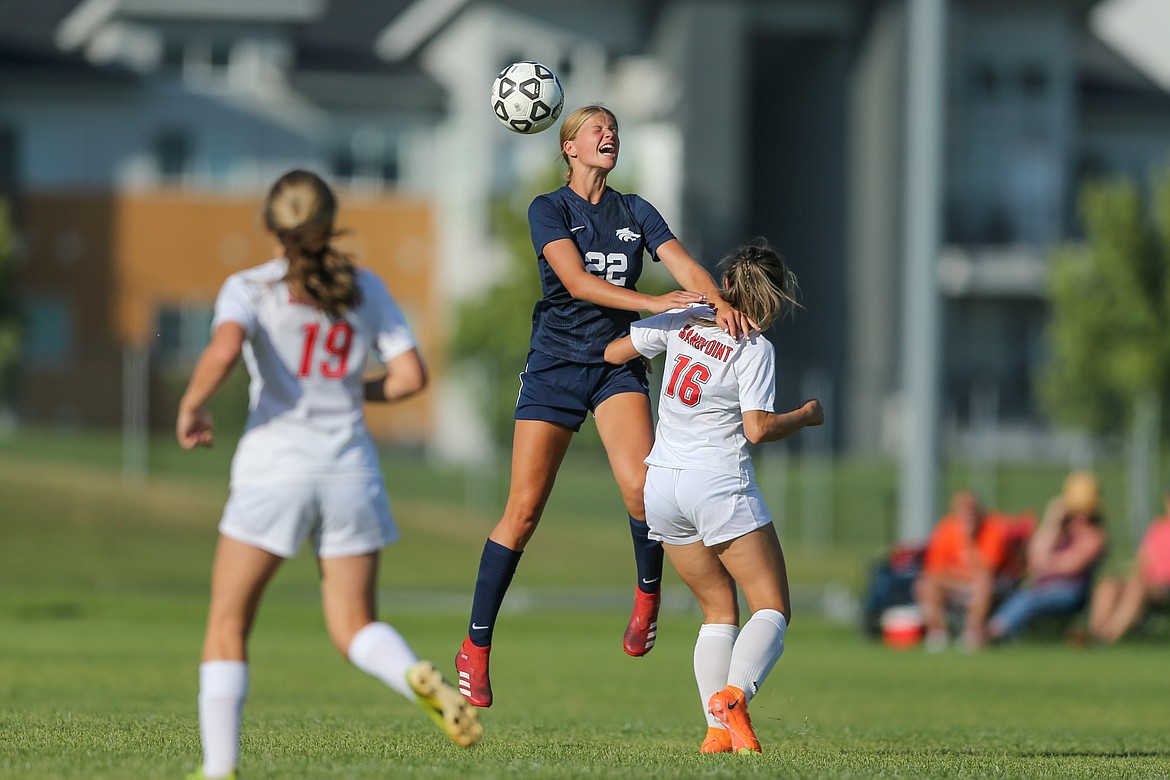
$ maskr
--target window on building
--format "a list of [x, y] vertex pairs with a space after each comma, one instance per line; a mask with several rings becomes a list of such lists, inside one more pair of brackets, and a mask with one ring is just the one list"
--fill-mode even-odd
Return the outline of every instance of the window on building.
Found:
[[397, 147], [393, 139], [388, 137], [384, 131], [371, 127], [363, 127], [353, 132], [345, 144], [336, 148], [332, 156], [332, 173], [337, 180], [359, 185], [383, 185], [398, 181], [400, 174]]
[[212, 306], [204, 304], [185, 304], [183, 305], [166, 305], [159, 308], [156, 313], [156, 354], [163, 360], [187, 361], [196, 358], [210, 340], [211, 328], [214, 311]]
[[173, 71], [181, 71], [184, 64], [185, 50], [182, 44], [176, 41], [168, 39], [164, 41], [161, 59], [161, 64], [166, 68]]
[[348, 180], [354, 176], [355, 168], [354, 156], [349, 148], [342, 148], [335, 151], [332, 162], [332, 171], [335, 178], [339, 180]]
[[73, 306], [66, 297], [54, 295], [30, 295], [23, 301], [22, 312], [23, 318], [22, 359], [29, 366], [39, 368], [65, 368], [73, 361], [75, 352]]
[[156, 133], [152, 145], [160, 176], [164, 181], [180, 179], [188, 169], [193, 151], [193, 144], [190, 131], [185, 127], [171, 126], [162, 128]]
[[983, 62], [974, 67], [971, 77], [971, 81], [976, 95], [983, 100], [993, 100], [999, 88], [999, 79], [993, 64]]
[[1027, 97], [1035, 99], [1042, 98], [1048, 90], [1050, 81], [1049, 74], [1042, 63], [1027, 63], [1021, 69], [1019, 75], [1020, 84], [1022, 91]]
[[193, 39], [186, 43], [182, 52], [182, 71], [184, 80], [190, 83], [207, 84], [221, 84], [226, 81], [230, 61], [231, 47], [228, 43], [206, 39]]
[[0, 197], [6, 197], [14, 194], [17, 178], [17, 160], [18, 138], [16, 130], [12, 127], [0, 126]]
[[1061, 232], [1066, 168], [1065, 138], [1061, 125], [1067, 108], [1056, 81], [1055, 55], [1050, 50], [1035, 54], [995, 48], [990, 32], [982, 48], [976, 48], [964, 69], [968, 79], [965, 100], [954, 103], [951, 119], [948, 189], [955, 195], [955, 206], [948, 213], [947, 239], [979, 244], [1021, 244], [1040, 247], [1058, 236]]

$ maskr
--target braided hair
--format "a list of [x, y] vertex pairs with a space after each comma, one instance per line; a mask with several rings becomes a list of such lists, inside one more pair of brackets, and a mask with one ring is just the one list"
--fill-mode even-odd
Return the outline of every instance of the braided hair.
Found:
[[758, 324], [761, 330], [766, 330], [778, 319], [790, 313], [800, 305], [797, 299], [799, 289], [795, 275], [764, 239], [758, 239], [740, 248], [721, 261], [724, 283], [723, 297], [726, 302]]
[[335, 319], [342, 317], [358, 303], [356, 271], [352, 258], [334, 247], [332, 241], [339, 235], [333, 226], [338, 204], [333, 192], [318, 175], [304, 170], [294, 170], [285, 174], [273, 184], [265, 203], [264, 212], [265, 225], [283, 247], [288, 261], [288, 268], [285, 278], [295, 299], [313, 304]]

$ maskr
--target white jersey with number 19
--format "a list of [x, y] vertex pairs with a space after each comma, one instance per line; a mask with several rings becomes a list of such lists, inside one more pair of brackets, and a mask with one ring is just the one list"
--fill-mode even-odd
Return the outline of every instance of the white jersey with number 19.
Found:
[[743, 411], [773, 411], [775, 400], [775, 347], [759, 332], [737, 341], [713, 324], [714, 312], [707, 306], [652, 315], [631, 325], [632, 346], [647, 359], [666, 351], [654, 446], [645, 463], [653, 466], [708, 471], [754, 479], [742, 418]]
[[225, 281], [216, 301], [212, 330], [226, 322], [238, 323], [246, 332], [243, 356], [249, 375], [249, 418], [232, 462], [231, 481], [233, 485], [376, 475], [380, 473], [376, 452], [363, 419], [363, 376], [371, 351], [380, 365], [416, 346], [416, 341], [402, 313], [380, 278], [366, 269], [357, 269], [358, 303], [342, 319], [333, 320], [316, 307], [295, 301], [285, 280], [287, 260], [280, 258], [233, 274]]

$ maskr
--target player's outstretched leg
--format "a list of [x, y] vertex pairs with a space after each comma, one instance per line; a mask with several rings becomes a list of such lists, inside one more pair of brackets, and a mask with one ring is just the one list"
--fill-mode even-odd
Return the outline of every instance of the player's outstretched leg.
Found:
[[489, 538], [485, 543], [479, 566], [467, 635], [455, 658], [460, 692], [477, 707], [490, 707], [492, 703], [492, 692], [488, 674], [488, 661], [496, 620], [506, 593], [517, 567], [522, 551], [509, 548]]
[[661, 598], [661, 586], [664, 553], [661, 543], [648, 537], [649, 528], [645, 521], [628, 515], [638, 577], [633, 610], [623, 638], [623, 649], [629, 656], [640, 657], [649, 652], [656, 640], [657, 620]]
[[708, 705], [710, 713], [725, 726], [730, 734], [732, 748], [733, 752], [762, 752], [760, 744], [754, 732], [748, 712], [746, 698], [744, 691], [734, 686], [729, 685], [711, 697]]
[[490, 646], [482, 647], [475, 645], [468, 636], [464, 641], [455, 658], [459, 691], [473, 706], [488, 708], [492, 705], [493, 698], [488, 669]]
[[705, 737], [700, 748], [700, 753], [726, 753], [733, 752], [732, 741], [730, 731], [726, 728], [709, 726]]
[[623, 649], [629, 656], [640, 657], [649, 652], [656, 642], [657, 621], [661, 600], [661, 592], [647, 593], [636, 587], [633, 610], [623, 638]]
[[455, 744], [461, 747], [472, 747], [482, 738], [482, 728], [475, 710], [456, 690], [445, 681], [437, 668], [430, 661], [419, 661], [410, 667], [407, 673], [407, 681], [417, 697], [417, 703], [429, 715], [451, 740]]

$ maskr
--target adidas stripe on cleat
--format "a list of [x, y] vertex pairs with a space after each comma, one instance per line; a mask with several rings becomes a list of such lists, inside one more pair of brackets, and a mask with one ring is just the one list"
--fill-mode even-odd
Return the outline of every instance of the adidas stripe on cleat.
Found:
[[657, 629], [657, 618], [661, 601], [661, 592], [645, 593], [639, 588], [635, 588], [634, 607], [623, 640], [623, 649], [628, 655], [636, 657], [644, 656], [655, 645]]
[[455, 664], [458, 675], [459, 692], [474, 706], [486, 708], [491, 706], [493, 697], [488, 670], [490, 647], [478, 647], [467, 637], [455, 658]]
[[463, 696], [445, 681], [437, 668], [430, 661], [419, 661], [410, 667], [407, 673], [408, 683], [416, 695], [418, 704], [435, 722], [453, 743], [461, 747], [472, 747], [482, 738], [482, 728], [475, 710]]

